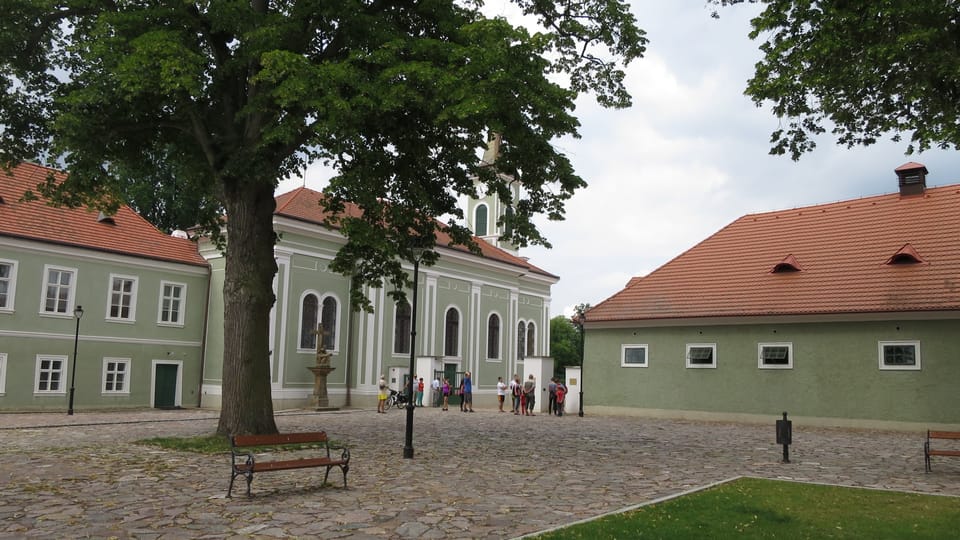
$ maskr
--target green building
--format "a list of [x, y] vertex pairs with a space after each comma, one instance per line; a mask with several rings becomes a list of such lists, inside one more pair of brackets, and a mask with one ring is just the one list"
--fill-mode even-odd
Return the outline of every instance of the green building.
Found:
[[[135, 407], [220, 407], [223, 358], [223, 256], [210, 243], [163, 234], [126, 207], [109, 217], [81, 209], [52, 208], [41, 201], [21, 201], [24, 191], [34, 188], [51, 170], [25, 163], [14, 170], [11, 179], [0, 186], [0, 410], [66, 410], [76, 347], [76, 409]], [[276, 299], [270, 323], [272, 391], [275, 409], [309, 406], [315, 402], [313, 368], [319, 351], [330, 354], [329, 407], [374, 405], [379, 376], [386, 375], [395, 389], [405, 382], [411, 357], [409, 305], [395, 305], [383, 289], [364, 289], [374, 313], [355, 312], [349, 304], [349, 279], [328, 269], [345, 238], [324, 226], [319, 192], [301, 188], [277, 197], [274, 227], [280, 238], [274, 251], [279, 270], [274, 282]], [[415, 373], [428, 384], [439, 373], [456, 383], [463, 372], [473, 371], [476, 401], [494, 403], [497, 378], [524, 372], [524, 362], [540, 367], [549, 355], [550, 290], [558, 278], [518, 256], [515, 250], [498, 247], [497, 214], [489, 214], [480, 237], [481, 256], [438, 240], [439, 263], [419, 270]], [[499, 211], [507, 210], [487, 196], [484, 204]], [[82, 318], [73, 314], [82, 305]]]
[[102, 408], [195, 406], [198, 402], [210, 268], [189, 239], [163, 234], [126, 206], [110, 216], [84, 209], [53, 208], [40, 200], [21, 201], [26, 190], [34, 190], [52, 170], [30, 164], [21, 164], [0, 182], [0, 410], [67, 410], [72, 387], [76, 409]]
[[743, 216], [648, 275], [634, 278], [619, 292], [595, 306], [586, 315], [584, 387], [586, 405], [597, 410], [684, 418], [772, 421], [785, 412], [802, 421], [825, 425], [904, 428], [960, 427], [960, 233], [960, 185], [926, 188], [926, 167], [909, 162], [896, 170], [900, 192], [816, 206]]

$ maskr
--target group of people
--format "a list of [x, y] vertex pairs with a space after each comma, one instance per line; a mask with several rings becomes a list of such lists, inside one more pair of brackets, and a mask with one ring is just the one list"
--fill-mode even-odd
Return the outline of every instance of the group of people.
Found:
[[[512, 408], [510, 412], [516, 415], [536, 416], [534, 412], [536, 403], [537, 383], [533, 374], [529, 375], [527, 380], [522, 382], [518, 374], [514, 374], [513, 379], [507, 384], [503, 383], [502, 376], [498, 378], [497, 390], [500, 412], [505, 412], [504, 407], [505, 398], [508, 392], [512, 399]], [[549, 400], [548, 405], [548, 412], [562, 417], [566, 393], [566, 386], [558, 378], [551, 378], [548, 387]]]
[[[508, 392], [512, 399], [511, 413], [518, 415], [535, 416], [537, 384], [535, 376], [531, 373], [527, 380], [522, 382], [518, 374], [514, 374], [513, 378], [508, 384], [504, 382], [502, 377], [498, 377], [497, 390], [499, 412], [505, 412], [504, 405]], [[547, 388], [549, 397], [548, 408], [549, 413], [559, 416], [563, 415], [565, 399], [567, 388], [559, 378], [551, 378]], [[441, 381], [438, 376], [431, 384], [435, 398], [434, 406], [440, 406], [442, 411], [449, 411], [449, 398], [454, 390], [446, 376]], [[460, 411], [474, 413], [472, 391], [473, 385], [471, 372], [466, 371], [461, 379], [457, 393], [460, 397]], [[378, 413], [385, 413], [390, 390], [382, 374], [379, 381], [378, 404]], [[413, 401], [415, 407], [423, 407], [424, 379], [415, 377], [413, 387]]]

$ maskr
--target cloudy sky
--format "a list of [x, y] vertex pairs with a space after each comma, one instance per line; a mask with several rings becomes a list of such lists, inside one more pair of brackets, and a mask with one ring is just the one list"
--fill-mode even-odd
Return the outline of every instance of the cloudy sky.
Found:
[[[556, 141], [589, 185], [568, 202], [565, 222], [539, 222], [553, 249], [534, 247], [521, 250], [535, 264], [561, 277], [553, 289], [552, 315], [568, 314], [577, 303], [597, 304], [621, 289], [631, 277], [648, 274], [743, 214], [791, 208], [897, 191], [895, 168], [908, 161], [919, 161], [929, 168], [928, 186], [960, 183], [960, 151], [931, 151], [906, 157], [905, 144], [888, 142], [865, 148], [845, 149], [824, 136], [815, 151], [794, 162], [787, 156], [769, 156], [769, 134], [779, 127], [777, 119], [766, 109], [756, 107], [742, 92], [760, 53], [747, 36], [750, 18], [760, 11], [756, 5], [743, 5], [721, 10], [719, 19], [713, 19], [705, 0], [633, 0], [632, 9], [650, 41], [645, 56], [628, 67], [627, 86], [635, 101], [629, 110], [604, 110], [587, 97], [577, 104], [582, 138]], [[283, 181], [278, 193], [303, 185], [321, 190], [329, 173], [321, 167], [310, 168], [302, 179]], [[512, 16], [509, 0], [487, 0], [487, 12]]]

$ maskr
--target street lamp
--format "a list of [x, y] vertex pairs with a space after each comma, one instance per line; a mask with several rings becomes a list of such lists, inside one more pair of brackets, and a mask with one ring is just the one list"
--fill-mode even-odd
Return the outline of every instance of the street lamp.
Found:
[[71, 378], [71, 385], [69, 393], [68, 415], [73, 415], [74, 411], [75, 378], [77, 363], [78, 342], [79, 332], [79, 324], [84, 312], [82, 306], [77, 305], [74, 311], [74, 315], [76, 320], [76, 324], [74, 350]]
[[409, 372], [407, 393], [405, 444], [403, 451], [403, 458], [410, 459], [414, 458], [413, 437], [413, 426], [414, 412], [413, 389], [415, 370], [417, 311], [418, 273], [420, 261], [425, 251], [419, 248], [412, 249], [413, 275], [411, 314], [411, 331]]
[[576, 319], [580, 332], [580, 370], [579, 393], [579, 408], [578, 417], [584, 417], [583, 406], [583, 375], [584, 353], [585, 332], [584, 325], [586, 317], [585, 313], [582, 312], [577, 315]]

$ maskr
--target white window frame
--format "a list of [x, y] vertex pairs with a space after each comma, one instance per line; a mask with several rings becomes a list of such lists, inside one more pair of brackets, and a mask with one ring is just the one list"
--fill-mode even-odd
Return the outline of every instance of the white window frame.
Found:
[[0, 396], [5, 396], [5, 383], [7, 368], [7, 353], [0, 353]]
[[[460, 358], [463, 350], [463, 339], [464, 319], [463, 314], [459, 308], [455, 305], [450, 305], [444, 310], [442, 351], [444, 358]], [[447, 335], [447, 318], [451, 309], [457, 313], [457, 325], [456, 348], [455, 354], [447, 355], [448, 344]]]
[[[793, 369], [793, 359], [794, 361], [792, 342], [767, 342], [763, 343], [758, 343], [758, 369]], [[764, 362], [763, 352], [764, 348], [774, 348], [772, 347], [783, 348], [783, 347], [787, 348], [787, 364], [768, 364]]]
[[[713, 369], [717, 368], [718, 364], [717, 347], [716, 343], [686, 343], [685, 354], [686, 368], [693, 369]], [[708, 348], [712, 349], [712, 364], [692, 364], [690, 358], [690, 352], [692, 348]]]
[[[339, 296], [332, 293], [326, 293], [319, 297], [317, 322], [319, 326], [323, 326], [323, 319], [324, 305], [327, 299], [333, 299], [336, 303], [336, 311], [334, 317], [334, 322], [333, 343], [331, 348], [325, 348], [326, 352], [333, 354], [339, 353], [339, 346], [342, 332], [341, 323], [341, 311], [343, 304]], [[324, 337], [323, 335], [317, 335], [317, 345], [322, 347]]]
[[[130, 358], [103, 357], [101, 388], [102, 395], [130, 395], [131, 370], [132, 362]], [[107, 377], [110, 372], [108, 367], [111, 362], [117, 365], [124, 365], [123, 375], [124, 375], [122, 388], [119, 390], [107, 390]], [[114, 379], [114, 385], [116, 385], [116, 379]]]
[[[157, 326], [180, 327], [184, 327], [185, 323], [184, 321], [186, 312], [187, 294], [188, 287], [186, 283], [176, 282], [161, 280], [159, 290], [159, 297], [157, 319]], [[163, 321], [164, 305], [164, 301], [169, 299], [172, 305], [173, 299], [172, 295], [169, 297], [164, 295], [164, 290], [167, 286], [180, 288], [179, 308], [177, 311], [179, 322]], [[174, 311], [170, 310], [171, 314]]]
[[15, 307], [14, 305], [16, 294], [17, 273], [18, 261], [5, 259], [0, 259], [0, 264], [10, 266], [10, 276], [6, 278], [7, 284], [7, 300], [5, 304], [0, 304], [0, 312], [7, 312], [12, 313]]
[[[67, 391], [67, 387], [66, 374], [68, 370], [68, 360], [67, 356], [57, 355], [46, 355], [40, 354], [36, 356], [35, 375], [33, 390], [35, 395], [65, 395]], [[60, 361], [60, 366], [59, 372], [60, 374], [58, 390], [39, 390], [40, 383], [41, 365], [43, 361]], [[51, 374], [55, 370], [50, 370]]]
[[[625, 368], [647, 368], [649, 365], [649, 348], [648, 344], [621, 344], [621, 363], [620, 367]], [[640, 363], [627, 362], [627, 349], [642, 349], [644, 352], [644, 360], [642, 364]]]
[[[393, 356], [402, 357], [409, 357], [411, 352], [410, 349], [413, 345], [410, 333], [412, 329], [412, 306], [410, 306], [409, 302], [402, 303], [398, 302], [393, 302], [393, 327], [392, 346], [391, 350]], [[407, 350], [402, 350], [398, 351], [398, 342], [397, 338], [398, 324], [398, 318], [400, 307], [405, 305], [410, 307], [409, 312], [411, 319], [404, 333], [406, 338]]]
[[[504, 352], [503, 348], [504, 332], [504, 318], [496, 311], [491, 311], [488, 315], [486, 321], [484, 347], [485, 349], [484, 354], [486, 362], [499, 363], [503, 362]], [[497, 357], [489, 357], [489, 344], [490, 338], [489, 334], [490, 324], [490, 319], [495, 315], [498, 319], [498, 324]]]
[[[921, 342], [918, 340], [893, 340], [889, 341], [878, 341], [878, 361], [880, 370], [905, 371], [917, 371], [921, 370]], [[915, 365], [899, 365], [885, 364], [884, 359], [884, 348], [887, 346], [903, 346], [909, 345], [914, 347], [915, 355]]]
[[[136, 276], [110, 273], [108, 284], [105, 319], [112, 322], [117, 322], [132, 323], [136, 322], [137, 295], [139, 278]], [[114, 286], [117, 280], [128, 281], [132, 283], [129, 295], [130, 302], [129, 309], [129, 316], [125, 317], [121, 315], [116, 316], [112, 316], [111, 312], [113, 305]], [[118, 312], [122, 314], [122, 300], [125, 294], [121, 289], [120, 294], [121, 301]]]
[[[73, 268], [54, 265], [44, 265], [43, 280], [40, 289], [40, 307], [39, 314], [42, 316], [68, 318], [74, 318], [74, 313], [75, 293], [79, 276], [77, 268]], [[67, 303], [65, 312], [51, 311], [46, 311], [46, 302], [47, 298], [46, 294], [51, 271], [67, 272], [72, 274], [72, 278], [67, 291]]]

